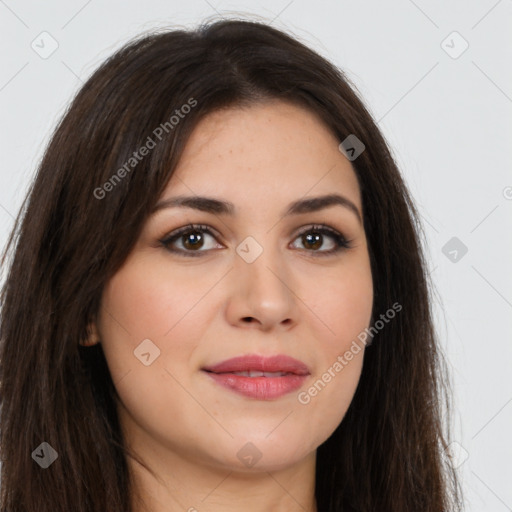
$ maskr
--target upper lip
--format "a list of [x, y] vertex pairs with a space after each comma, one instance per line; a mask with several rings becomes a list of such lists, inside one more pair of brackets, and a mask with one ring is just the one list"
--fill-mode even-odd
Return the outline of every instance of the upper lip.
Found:
[[291, 357], [284, 355], [277, 355], [269, 357], [262, 356], [254, 354], [237, 357], [223, 361], [214, 365], [201, 368], [203, 370], [215, 373], [222, 373], [248, 371], [275, 372], [284, 372], [299, 375], [308, 375], [310, 372], [308, 367], [300, 361]]

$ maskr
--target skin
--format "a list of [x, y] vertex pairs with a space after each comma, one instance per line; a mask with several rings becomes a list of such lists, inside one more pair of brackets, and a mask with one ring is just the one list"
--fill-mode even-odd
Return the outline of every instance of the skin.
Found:
[[[183, 195], [212, 197], [234, 203], [235, 215], [219, 215], [181, 207], [162, 209], [148, 220], [138, 241], [122, 267], [105, 286], [97, 322], [93, 325], [91, 343], [100, 340], [120, 399], [118, 410], [127, 445], [154, 471], [155, 477], [129, 457], [127, 461], [135, 479], [134, 510], [168, 511], [317, 511], [314, 496], [316, 450], [340, 424], [351, 402], [360, 377], [364, 348], [307, 404], [298, 402], [298, 393], [311, 387], [370, 323], [373, 295], [372, 277], [364, 227], [352, 210], [335, 204], [320, 211], [283, 217], [283, 211], [292, 201], [337, 192], [353, 202], [362, 217], [360, 192], [355, 172], [338, 147], [340, 142], [312, 112], [287, 103], [272, 101], [242, 109], [234, 108], [216, 112], [202, 119], [189, 140], [179, 164], [160, 199]], [[284, 353], [307, 364], [311, 372], [301, 389], [272, 400], [259, 400], [239, 395], [218, 385], [200, 368], [245, 354], [274, 355]], [[159, 241], [190, 222], [211, 226], [216, 237], [203, 233], [203, 246], [188, 235], [174, 242], [174, 248], [202, 253], [199, 257], [174, 254]], [[326, 256], [320, 254], [336, 245], [333, 239], [325, 234], [316, 245], [296, 233], [313, 224], [324, 224], [343, 234], [352, 247]], [[254, 262], [248, 264], [235, 250], [250, 235], [264, 250]], [[143, 339], [150, 339], [161, 352], [147, 367], [133, 353]], [[237, 452], [250, 441], [262, 455], [258, 462], [250, 468], [237, 457]]]

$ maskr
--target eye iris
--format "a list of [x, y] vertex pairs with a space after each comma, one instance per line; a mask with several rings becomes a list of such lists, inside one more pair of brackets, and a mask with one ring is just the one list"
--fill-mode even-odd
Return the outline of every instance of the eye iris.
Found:
[[189, 249], [193, 249], [202, 247], [204, 241], [203, 237], [201, 233], [197, 231], [193, 231], [188, 233], [183, 236], [184, 243], [183, 244], [185, 248]]
[[322, 235], [318, 233], [310, 233], [312, 232], [305, 234], [302, 236], [303, 243], [310, 248], [314, 249], [318, 249], [322, 244]]

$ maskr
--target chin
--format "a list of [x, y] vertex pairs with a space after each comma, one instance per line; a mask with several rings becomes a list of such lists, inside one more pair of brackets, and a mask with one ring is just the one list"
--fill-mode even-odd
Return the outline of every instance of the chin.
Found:
[[306, 440], [297, 432], [295, 436], [285, 432], [278, 436], [268, 437], [268, 431], [264, 435], [260, 432], [250, 435], [247, 429], [244, 434], [230, 441], [223, 452], [223, 456], [227, 453], [235, 455], [227, 458], [223, 457], [222, 465], [231, 470], [244, 473], [251, 473], [265, 471], [277, 471], [285, 469], [298, 463], [315, 452], [317, 445], [310, 440]]

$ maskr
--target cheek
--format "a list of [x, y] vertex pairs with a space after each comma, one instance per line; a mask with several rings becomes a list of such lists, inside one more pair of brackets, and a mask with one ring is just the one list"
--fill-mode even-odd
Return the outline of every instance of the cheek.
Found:
[[[183, 272], [170, 275], [163, 266], [143, 264], [143, 259], [132, 261], [115, 274], [104, 289], [98, 327], [107, 364], [122, 405], [121, 414], [129, 412], [130, 420], [126, 421], [133, 428], [132, 420], [163, 442], [186, 436], [186, 432], [193, 430], [192, 419], [199, 415], [197, 404], [186, 391], [190, 388], [191, 359], [200, 341], [204, 325], [197, 321], [198, 316], [208, 319], [207, 302], [200, 300], [219, 277], [212, 274], [203, 280], [193, 280]], [[149, 353], [149, 365], [144, 365], [143, 353]], [[184, 419], [179, 424], [173, 420], [178, 413]]]
[[370, 324], [373, 302], [373, 285], [370, 264], [368, 258], [361, 258], [354, 262], [350, 262], [334, 275], [327, 275], [310, 283], [307, 288], [310, 292], [304, 294], [304, 301], [312, 304], [312, 309], [323, 326], [322, 344], [324, 353], [331, 358], [348, 349], [348, 345]]
[[195, 308], [215, 281], [215, 275], [200, 279], [186, 272], [169, 271], [170, 265], [145, 261], [143, 257], [139, 257], [118, 271], [105, 288], [102, 301], [102, 324], [105, 330], [124, 328], [124, 337], [128, 335], [133, 340], [149, 338], [164, 340], [184, 322], [190, 324], [190, 319], [196, 313]]
[[339, 289], [339, 287], [328, 289], [318, 304], [318, 315], [324, 314], [323, 319], [330, 329], [323, 329], [324, 335], [316, 339], [317, 345], [317, 359], [312, 379], [298, 396], [298, 402], [303, 409], [312, 432], [316, 433], [316, 440], [319, 444], [329, 437], [342, 421], [351, 403], [361, 375], [365, 347], [358, 337], [369, 325], [371, 314], [373, 296], [371, 280], [364, 287], [359, 280], [357, 287]]
[[333, 278], [316, 281], [317, 285], [309, 295], [304, 295], [304, 302], [310, 300], [320, 328], [317, 332], [317, 364], [314, 370], [314, 377], [298, 397], [298, 401], [307, 413], [313, 431], [320, 433], [325, 439], [333, 432], [342, 420], [352, 400], [360, 378], [364, 354], [364, 344], [359, 337], [369, 325], [373, 302], [373, 285], [369, 260], [363, 260], [360, 265], [348, 265]]
[[[176, 316], [180, 313], [176, 309], [177, 304], [168, 303], [173, 295], [166, 285], [164, 280], [156, 281], [151, 270], [139, 268], [131, 262], [118, 271], [106, 285], [103, 293], [98, 324], [102, 346], [114, 382], [128, 372], [139, 369], [141, 361], [136, 359], [137, 348], [145, 346], [149, 349], [151, 359], [161, 356], [163, 349], [162, 342], [163, 334], [169, 330], [177, 321]], [[150, 344], [143, 340], [151, 340]], [[153, 369], [156, 365], [150, 364]]]
[[295, 417], [302, 419], [308, 426], [309, 432], [315, 436], [311, 443], [316, 447], [329, 438], [342, 421], [351, 403], [360, 378], [364, 354], [364, 349], [358, 348], [358, 354], [352, 354], [350, 362], [344, 359], [343, 352], [339, 355], [333, 355], [328, 364], [324, 365], [311, 381], [309, 385], [302, 390], [298, 396], [299, 409], [300, 413]]
[[[212, 272], [199, 280], [196, 269], [189, 272], [169, 272], [169, 265], [152, 262], [148, 263], [142, 256], [128, 261], [113, 277], [106, 286], [103, 293], [98, 326], [104, 352], [114, 381], [134, 369], [139, 370], [142, 365], [135, 355], [144, 340], [151, 340], [155, 347], [148, 343], [149, 348], [160, 354], [150, 368], [162, 367], [183, 372], [201, 337], [202, 332], [212, 317], [210, 301], [203, 300], [220, 276]], [[178, 344], [173, 340], [179, 340]]]

